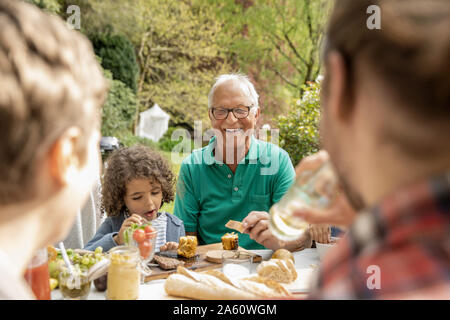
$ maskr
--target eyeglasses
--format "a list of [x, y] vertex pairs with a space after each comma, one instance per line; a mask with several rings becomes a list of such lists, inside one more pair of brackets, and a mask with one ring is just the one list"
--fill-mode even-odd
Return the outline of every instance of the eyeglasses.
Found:
[[248, 117], [250, 109], [254, 107], [252, 106], [247, 106], [243, 107], [239, 107], [230, 109], [224, 108], [211, 108], [212, 112], [213, 115], [216, 120], [222, 120], [227, 118], [230, 111], [231, 112], [232, 112], [234, 116], [238, 119], [242, 119]]

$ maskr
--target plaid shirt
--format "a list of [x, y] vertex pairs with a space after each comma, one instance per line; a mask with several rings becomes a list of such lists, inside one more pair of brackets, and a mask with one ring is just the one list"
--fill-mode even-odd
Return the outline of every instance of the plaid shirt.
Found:
[[313, 299], [450, 299], [450, 171], [445, 174], [411, 186], [392, 194], [371, 210], [360, 213], [347, 233], [323, 260], [320, 272], [316, 280], [316, 288], [309, 297]]

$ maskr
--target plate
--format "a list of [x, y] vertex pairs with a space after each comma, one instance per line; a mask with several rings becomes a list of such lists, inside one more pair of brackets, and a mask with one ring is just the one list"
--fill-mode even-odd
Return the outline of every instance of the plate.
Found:
[[317, 268], [304, 268], [300, 269], [296, 269], [298, 275], [296, 280], [294, 282], [287, 284], [283, 284], [283, 285], [286, 289], [292, 293], [306, 293], [310, 292], [312, 281], [314, 279], [315, 273], [319, 271], [318, 270]]

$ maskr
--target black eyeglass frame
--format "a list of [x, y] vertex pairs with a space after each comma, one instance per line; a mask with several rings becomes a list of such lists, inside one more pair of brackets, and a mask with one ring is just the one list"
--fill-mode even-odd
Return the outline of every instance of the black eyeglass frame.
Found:
[[[234, 116], [238, 119], [244, 119], [248, 117], [250, 113], [250, 110], [255, 107], [253, 106], [241, 106], [243, 107], [230, 108], [232, 109], [224, 108], [216, 108], [214, 107], [210, 108], [211, 112], [213, 116], [216, 120], [223, 120], [227, 119], [230, 112], [232, 112]], [[224, 118], [220, 118], [218, 119], [214, 113], [215, 110], [226, 110], [227, 112], [226, 116]], [[240, 109], [245, 109], [243, 108], [247, 108], [247, 112], [245, 116], [243, 117], [238, 117], [235, 112], [235, 110]]]

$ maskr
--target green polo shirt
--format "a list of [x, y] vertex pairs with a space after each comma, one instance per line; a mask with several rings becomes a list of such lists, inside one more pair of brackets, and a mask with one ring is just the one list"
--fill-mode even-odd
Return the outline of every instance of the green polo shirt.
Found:
[[[233, 231], [224, 226], [230, 220], [242, 221], [251, 211], [263, 211], [267, 212], [274, 203], [278, 202], [294, 181], [295, 177], [295, 171], [287, 152], [273, 144], [258, 140], [252, 136], [249, 150], [246, 156], [238, 165], [234, 174], [228, 166], [214, 158], [213, 151], [216, 144], [215, 137], [212, 138], [208, 146], [193, 151], [182, 163], [178, 179], [174, 210], [174, 214], [183, 220], [186, 232], [196, 232], [199, 237], [199, 244], [219, 243], [223, 234]], [[239, 234], [239, 245], [247, 249], [262, 249], [265, 247], [250, 239], [248, 234]]]

